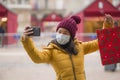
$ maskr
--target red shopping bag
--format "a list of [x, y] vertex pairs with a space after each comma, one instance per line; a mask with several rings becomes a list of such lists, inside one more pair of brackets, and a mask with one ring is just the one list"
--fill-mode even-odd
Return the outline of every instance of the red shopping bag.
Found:
[[104, 29], [95, 31], [97, 32], [98, 42], [99, 47], [100, 51], [101, 60], [103, 65], [109, 64], [118, 63], [120, 62], [120, 27], [114, 27], [116, 28]]

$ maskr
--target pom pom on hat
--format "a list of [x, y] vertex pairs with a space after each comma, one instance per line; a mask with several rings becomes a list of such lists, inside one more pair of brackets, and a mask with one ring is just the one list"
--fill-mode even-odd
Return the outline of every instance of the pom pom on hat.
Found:
[[70, 18], [73, 18], [78, 25], [81, 21], [81, 18], [77, 16], [73, 16]]
[[78, 16], [71, 16], [70, 18], [64, 19], [58, 24], [56, 31], [60, 28], [64, 28], [68, 30], [70, 33], [72, 38], [74, 38], [77, 30], [78, 28], [77, 27], [77, 23], [78, 25], [81, 21], [81, 18]]

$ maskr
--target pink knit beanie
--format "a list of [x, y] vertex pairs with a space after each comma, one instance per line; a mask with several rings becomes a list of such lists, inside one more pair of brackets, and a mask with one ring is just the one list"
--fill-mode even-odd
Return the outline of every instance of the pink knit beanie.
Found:
[[70, 33], [72, 38], [74, 38], [77, 30], [78, 28], [77, 27], [77, 23], [78, 25], [81, 21], [81, 18], [78, 16], [72, 16], [72, 17], [62, 20], [58, 25], [56, 30], [57, 32], [59, 28], [63, 28], [67, 29]]

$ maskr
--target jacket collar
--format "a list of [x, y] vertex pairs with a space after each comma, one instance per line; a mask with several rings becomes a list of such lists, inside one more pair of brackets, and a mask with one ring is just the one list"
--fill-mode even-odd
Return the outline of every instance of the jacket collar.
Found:
[[78, 52], [76, 47], [75, 46], [78, 42], [79, 41], [75, 38], [73, 42], [71, 42], [70, 46], [66, 48], [61, 47], [59, 44], [57, 44], [55, 40], [52, 40], [48, 45], [49, 48], [51, 46], [53, 48], [66, 52], [70, 54], [78, 55], [77, 54]]

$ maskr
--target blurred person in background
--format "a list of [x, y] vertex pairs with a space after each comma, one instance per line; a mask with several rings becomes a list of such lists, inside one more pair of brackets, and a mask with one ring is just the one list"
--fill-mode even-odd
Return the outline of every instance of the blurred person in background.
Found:
[[3, 44], [4, 40], [4, 35], [5, 31], [3, 27], [4, 27], [2, 21], [0, 24], [0, 43], [2, 44], [0, 44], [3, 48], [4, 42]]
[[[32, 28], [27, 28], [25, 29], [22, 37], [21, 38], [22, 43], [25, 49], [32, 60], [36, 63], [48, 63], [52, 65], [56, 73], [57, 79], [55, 80], [86, 80], [84, 68], [84, 55], [86, 55], [98, 50], [98, 42], [97, 38], [96, 40], [86, 42], [78, 41], [77, 38], [75, 38], [76, 33], [78, 29], [77, 26], [81, 21], [80, 17], [76, 16], [72, 16], [72, 17], [62, 20], [57, 26], [56, 31], [56, 38], [49, 43], [47, 47], [42, 49], [43, 50], [38, 50], [35, 46], [32, 39], [32, 38], [33, 37], [28, 35], [33, 34]], [[110, 28], [113, 26], [108, 25], [109, 21], [112, 25], [113, 23], [113, 21], [112, 16], [108, 15], [106, 15], [103, 25], [103, 28]]]
[[3, 24], [1, 21], [0, 26], [0, 34], [5, 33], [5, 31], [3, 27], [5, 27], [1, 24]]

